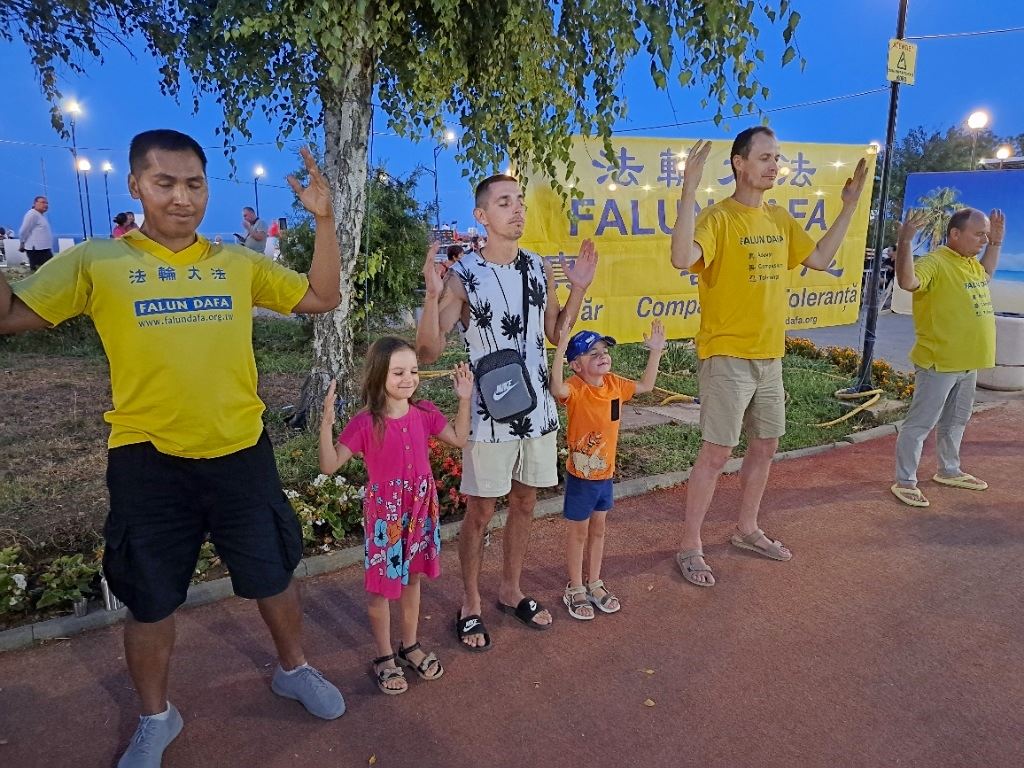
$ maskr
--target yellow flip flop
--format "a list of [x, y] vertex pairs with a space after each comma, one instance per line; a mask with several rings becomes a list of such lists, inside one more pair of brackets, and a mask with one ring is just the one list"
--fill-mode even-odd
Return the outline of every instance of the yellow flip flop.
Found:
[[918, 488], [906, 488], [902, 487], [897, 484], [893, 484], [890, 489], [894, 496], [906, 505], [921, 508], [927, 507], [931, 504]]
[[985, 490], [989, 487], [986, 482], [966, 473], [964, 473], [956, 477], [943, 477], [937, 474], [933, 476], [932, 480], [941, 484], [953, 487], [971, 490]]

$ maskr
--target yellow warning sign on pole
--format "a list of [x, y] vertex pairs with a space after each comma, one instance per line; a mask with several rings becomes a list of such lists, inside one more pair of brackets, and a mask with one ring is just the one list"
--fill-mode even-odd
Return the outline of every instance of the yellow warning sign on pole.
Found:
[[887, 78], [890, 81], [913, 86], [915, 79], [917, 45], [900, 39], [890, 39], [888, 51]]

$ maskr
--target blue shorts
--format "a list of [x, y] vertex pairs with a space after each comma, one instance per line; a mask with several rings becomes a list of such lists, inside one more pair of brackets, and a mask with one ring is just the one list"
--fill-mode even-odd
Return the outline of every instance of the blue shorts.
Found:
[[563, 513], [565, 518], [574, 521], [588, 521], [594, 511], [607, 511], [613, 508], [613, 482], [611, 478], [600, 480], [591, 480], [579, 478], [567, 472], [565, 478], [565, 491]]

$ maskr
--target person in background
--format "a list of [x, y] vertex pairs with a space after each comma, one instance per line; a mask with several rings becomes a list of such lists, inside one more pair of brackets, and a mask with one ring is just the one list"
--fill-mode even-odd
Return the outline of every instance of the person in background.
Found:
[[53, 237], [50, 225], [45, 215], [48, 210], [48, 199], [44, 196], [36, 196], [32, 206], [25, 214], [19, 233], [20, 243], [19, 250], [25, 252], [29, 263], [30, 269], [34, 272], [51, 259], [53, 255], [52, 251]]
[[123, 212], [120, 212], [113, 217], [114, 227], [111, 234], [112, 238], [119, 238], [123, 236], [127, 230], [125, 227], [128, 221], [127, 214]]
[[276, 261], [280, 253], [280, 226], [277, 220], [271, 222], [267, 232], [266, 245], [263, 253], [269, 258]]
[[243, 208], [243, 226], [245, 230], [244, 245], [252, 250], [262, 253], [265, 251], [265, 242], [267, 238], [267, 226], [263, 220], [259, 218], [257, 214], [253, 208], [247, 206]]

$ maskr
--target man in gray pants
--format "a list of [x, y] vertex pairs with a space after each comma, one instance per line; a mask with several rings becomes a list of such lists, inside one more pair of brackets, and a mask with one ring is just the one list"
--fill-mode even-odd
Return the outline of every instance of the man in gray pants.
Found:
[[953, 214], [947, 227], [945, 244], [914, 262], [911, 243], [926, 219], [923, 211], [911, 211], [899, 229], [895, 270], [899, 286], [913, 293], [913, 313], [916, 341], [910, 355], [916, 371], [914, 397], [898, 436], [896, 448], [896, 482], [890, 489], [901, 502], [914, 507], [928, 507], [929, 501], [917, 487], [917, 471], [925, 439], [934, 427], [937, 438], [938, 471], [932, 478], [935, 482], [952, 487], [981, 491], [988, 487], [986, 482], [960, 470], [960, 444], [973, 407], [977, 370], [995, 365], [995, 325], [989, 283], [996, 269], [1005, 232], [1005, 215], [994, 209], [987, 217], [980, 211], [966, 207]]

